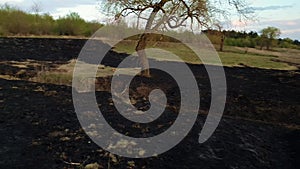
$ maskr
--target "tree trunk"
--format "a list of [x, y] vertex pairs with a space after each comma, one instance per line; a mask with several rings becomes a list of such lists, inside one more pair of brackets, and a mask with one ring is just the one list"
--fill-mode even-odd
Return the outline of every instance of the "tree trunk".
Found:
[[136, 50], [140, 60], [140, 64], [142, 68], [143, 69], [144, 69], [143, 73], [141, 75], [146, 77], [150, 77], [149, 63], [147, 58], [145, 50], [147, 43], [147, 39], [149, 35], [145, 33], [143, 34], [142, 34], [140, 38], [136, 47]]
[[147, 21], [145, 29], [145, 33], [142, 34], [140, 38], [136, 47], [136, 49], [138, 56], [140, 60], [140, 64], [141, 66], [144, 70], [142, 74], [141, 75], [146, 77], [150, 77], [149, 63], [146, 54], [145, 49], [147, 44], [147, 40], [152, 32], [151, 28], [156, 15], [169, 0], [161, 0], [160, 2], [155, 4], [155, 6], [152, 11]]
[[222, 34], [221, 37], [220, 49], [221, 53], [223, 51], [224, 43], [225, 36]]
[[266, 46], [268, 51], [269, 49], [270, 51], [270, 41], [269, 39]]
[[268, 41], [267, 46], [267, 50], [270, 50], [272, 46], [273, 39], [271, 37]]
[[263, 50], [264, 43], [262, 39], [260, 41], [260, 50]]

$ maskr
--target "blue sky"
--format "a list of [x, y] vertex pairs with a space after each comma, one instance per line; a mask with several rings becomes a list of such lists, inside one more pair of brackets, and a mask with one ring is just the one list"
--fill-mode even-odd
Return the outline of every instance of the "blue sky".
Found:
[[[281, 38], [287, 37], [300, 40], [300, 1], [298, 0], [246, 0], [251, 6], [255, 11], [257, 21], [249, 21], [246, 23], [241, 23], [238, 19], [234, 19], [229, 23], [224, 26], [227, 29], [232, 29], [246, 31], [258, 31], [265, 27], [270, 26], [278, 27], [282, 32]], [[71, 12], [78, 12], [83, 19], [90, 20], [96, 20], [102, 22], [106, 21], [104, 15], [100, 13], [99, 6], [100, 0], [0, 0], [0, 4], [8, 3], [8, 4], [17, 6], [23, 10], [30, 12], [32, 11], [31, 8], [34, 1], [40, 5], [42, 13], [50, 13], [54, 18], [58, 18], [59, 16], [63, 16]]]

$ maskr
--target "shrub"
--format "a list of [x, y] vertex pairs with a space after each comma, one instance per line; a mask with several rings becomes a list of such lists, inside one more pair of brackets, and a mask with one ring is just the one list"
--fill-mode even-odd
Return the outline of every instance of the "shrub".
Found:
[[95, 31], [101, 27], [102, 25], [96, 22], [86, 22], [80, 17], [78, 13], [73, 12], [64, 17], [58, 18], [60, 19], [55, 20], [48, 14], [38, 15], [40, 14], [33, 14], [27, 13], [18, 9], [18, 8], [7, 5], [2, 5], [0, 8], [0, 36], [17, 35], [65, 35], [84, 36], [88, 36], [92, 35]]

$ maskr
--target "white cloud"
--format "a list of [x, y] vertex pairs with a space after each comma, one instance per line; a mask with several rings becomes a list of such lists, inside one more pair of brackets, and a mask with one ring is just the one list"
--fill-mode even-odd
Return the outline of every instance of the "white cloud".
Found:
[[44, 7], [46, 8], [48, 12], [51, 12], [59, 8], [69, 8], [76, 7], [80, 5], [92, 5], [96, 6], [97, 4], [97, 0], [53, 0], [43, 1], [39, 0]]
[[271, 6], [257, 7], [251, 7], [250, 9], [257, 11], [273, 10], [277, 10], [282, 9], [291, 8], [294, 6], [290, 5], [279, 5], [275, 6]]
[[0, 0], [0, 5], [8, 4], [10, 6], [16, 7], [22, 9], [24, 8], [20, 8], [20, 5], [18, 5], [24, 3], [25, 0]]
[[70, 13], [71, 12], [77, 12], [84, 19], [89, 21], [94, 20], [96, 20], [102, 22], [105, 20], [105, 16], [100, 12], [99, 5], [99, 0], [46, 0], [0, 0], [0, 4], [4, 4], [7, 3], [11, 5], [15, 6], [25, 11], [32, 12], [31, 6], [32, 7], [34, 3], [38, 3], [39, 4], [41, 9], [41, 13], [48, 13], [54, 17], [54, 18], [58, 18], [60, 16], [64, 16]]
[[92, 5], [97, 6], [97, 3], [100, 1], [98, 0], [0, 0], [0, 4], [8, 3], [8, 4], [17, 6], [18, 7], [24, 10], [29, 10], [30, 7], [35, 3], [41, 4], [40, 5], [43, 11], [41, 12], [52, 12], [59, 8], [70, 8], [75, 7], [79, 5]]
[[105, 17], [100, 11], [97, 7], [96, 5], [79, 5], [72, 7], [58, 8], [54, 11], [50, 13], [55, 18], [59, 18], [60, 16], [64, 16], [70, 13], [71, 12], [76, 12], [84, 19], [88, 21], [96, 20], [98, 21], [102, 21]]
[[282, 30], [281, 32], [285, 34], [290, 34], [300, 32], [300, 29], [291, 29], [289, 30]]
[[0, 0], [0, 4], [9, 3], [9, 4], [12, 3], [12, 4], [19, 3], [23, 2], [25, 0]]
[[254, 31], [258, 32], [264, 28], [271, 26], [276, 27], [280, 29], [282, 34], [281, 35], [280, 37], [284, 38], [287, 37], [294, 39], [299, 39], [300, 41], [300, 18], [292, 20], [268, 20], [257, 22], [255, 22], [249, 21], [245, 23], [237, 20], [232, 21], [231, 24], [227, 29], [233, 29], [241, 31]]

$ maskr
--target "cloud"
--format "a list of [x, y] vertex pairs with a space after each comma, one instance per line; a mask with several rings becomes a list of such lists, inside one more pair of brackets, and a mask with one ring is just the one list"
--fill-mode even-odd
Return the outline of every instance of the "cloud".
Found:
[[97, 5], [99, 2], [99, 0], [46, 0], [48, 1], [40, 0], [0, 0], [0, 4], [8, 3], [8, 4], [16, 6], [21, 8], [24, 10], [30, 10], [30, 8], [34, 3], [35, 2], [40, 4], [43, 13], [44, 12], [52, 12], [59, 8], [69, 8], [76, 7], [79, 5], [92, 5], [97, 6]]
[[230, 30], [233, 29], [239, 31], [254, 31], [258, 32], [263, 29], [269, 26], [276, 27], [280, 29], [282, 34], [281, 35], [280, 37], [282, 38], [286, 38], [287, 37], [292, 39], [296, 39], [300, 40], [300, 18], [296, 18], [298, 19], [283, 20], [285, 19], [271, 20], [265, 20], [258, 22], [252, 21], [242, 22], [238, 20], [232, 20], [229, 24], [224, 27], [224, 29]]
[[24, 1], [25, 0], [0, 0], [0, 4], [11, 3], [11, 2], [14, 3], [20, 3]]
[[292, 29], [290, 30], [285, 30], [281, 31], [282, 33], [289, 34], [300, 32], [300, 29]]
[[294, 7], [291, 5], [283, 5], [281, 6], [272, 6], [258, 7], [252, 7], [249, 9], [256, 11], [261, 11], [272, 10], [276, 10], [290, 8]]
[[23, 2], [27, 0], [0, 0], [0, 6], [1, 6], [5, 4], [9, 5], [10, 6], [15, 7], [19, 9], [21, 7], [17, 4], [20, 4], [25, 3]]
[[283, 30], [288, 29], [299, 29], [300, 27], [300, 18], [292, 20], [269, 20], [268, 22], [268, 20], [261, 22], [258, 23], [261, 25], [269, 25], [277, 27]]
[[246, 27], [255, 23], [254, 21], [249, 20], [245, 21], [237, 20], [232, 20], [230, 24], [230, 26], [235, 28], [236, 27]]
[[105, 17], [99, 10], [95, 5], [79, 5], [72, 7], [68, 7], [58, 8], [54, 11], [51, 13], [54, 18], [59, 18], [60, 16], [64, 16], [70, 13], [71, 12], [76, 12], [84, 19], [89, 21], [96, 20], [102, 22]]
[[283, 38], [290, 38], [295, 40], [297, 40], [295, 39], [300, 40], [300, 29], [293, 29], [289, 30], [283, 30], [281, 31], [282, 35], [280, 36]]
[[237, 20], [231, 22], [231, 29], [242, 30], [250, 31], [250, 30], [258, 32], [264, 28], [271, 26], [276, 27], [280, 29], [282, 34], [281, 35], [282, 38], [288, 37], [293, 39], [297, 39], [300, 40], [300, 18], [292, 20], [266, 20], [259, 22], [250, 22], [244, 23]]
[[78, 1], [70, 0], [50, 0], [52, 1], [48, 0], [50, 1], [39, 1], [46, 6], [51, 8], [53, 9], [60, 8], [75, 7], [79, 5], [96, 5], [97, 1], [95, 0], [82, 0]]

